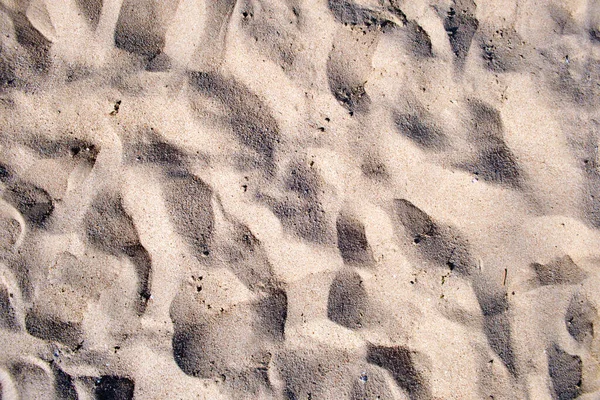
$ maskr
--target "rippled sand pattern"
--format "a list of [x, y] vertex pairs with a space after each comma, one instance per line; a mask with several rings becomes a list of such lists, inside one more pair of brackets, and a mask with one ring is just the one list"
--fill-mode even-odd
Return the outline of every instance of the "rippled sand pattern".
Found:
[[0, 0], [0, 399], [287, 399], [291, 400], [600, 399], [600, 152], [600, 0], [355, 0]]

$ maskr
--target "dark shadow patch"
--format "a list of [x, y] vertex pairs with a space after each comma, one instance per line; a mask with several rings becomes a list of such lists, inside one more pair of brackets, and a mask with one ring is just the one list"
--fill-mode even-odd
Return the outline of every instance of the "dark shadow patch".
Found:
[[361, 165], [361, 170], [363, 174], [367, 177], [376, 181], [387, 181], [390, 177], [389, 173], [385, 164], [382, 162], [372, 157], [367, 157]]
[[507, 312], [509, 305], [505, 295], [501, 294], [489, 294], [484, 285], [477, 285], [475, 291], [479, 303], [484, 317], [484, 332], [488, 340], [489, 345], [502, 361], [510, 373], [515, 377], [517, 373], [514, 353], [511, 340], [510, 320]]
[[472, 274], [475, 266], [469, 253], [467, 242], [453, 228], [439, 225], [426, 213], [407, 200], [403, 199], [396, 199], [394, 202], [394, 213], [398, 222], [404, 226], [405, 232], [416, 247], [420, 254], [428, 260], [465, 276]]
[[485, 181], [517, 188], [521, 185], [520, 170], [517, 165], [512, 153], [506, 145], [499, 144], [492, 147], [488, 148], [482, 150], [472, 168], [473, 173]]
[[134, 398], [135, 385], [133, 380], [129, 378], [117, 376], [105, 375], [97, 379], [94, 395], [96, 400], [133, 400]]
[[6, 183], [7, 182], [12, 179], [12, 174], [8, 166], [4, 164], [0, 164], [0, 182]]
[[321, 180], [317, 173], [314, 169], [308, 167], [302, 163], [298, 163], [290, 168], [290, 173], [285, 177], [284, 182], [286, 189], [292, 192], [301, 198], [308, 200], [317, 198], [322, 185], [321, 184]]
[[214, 216], [211, 202], [212, 191], [208, 185], [198, 177], [185, 173], [169, 175], [163, 182], [165, 199], [170, 218], [177, 233], [185, 238], [186, 242], [191, 246], [197, 258], [201, 260], [210, 256], [210, 243], [213, 235], [214, 223]]
[[555, 24], [554, 26], [551, 26], [553, 32], [560, 35], [573, 34], [580, 34], [579, 22], [576, 21], [572, 12], [568, 10], [559, 3], [550, 3], [544, 7], [549, 16]]
[[150, 133], [148, 140], [143, 141], [136, 143], [127, 144], [125, 159], [129, 162], [152, 163], [168, 168], [178, 168], [183, 165], [185, 158], [184, 153], [176, 147], [165, 142], [160, 141], [156, 135]]
[[390, 20], [385, 18], [379, 13], [360, 6], [353, 2], [345, 0], [328, 0], [328, 6], [336, 20], [338, 22], [346, 25], [384, 28], [393, 24]]
[[154, 142], [142, 147], [139, 152], [138, 161], [153, 163], [168, 166], [180, 166], [184, 157], [182, 152], [175, 147], [167, 143], [161, 142]]
[[453, 227], [439, 225], [424, 212], [405, 199], [394, 200], [396, 218], [404, 227], [406, 236], [411, 239], [413, 244], [425, 259], [434, 262], [439, 266], [448, 268], [456, 272], [463, 277], [470, 279], [482, 311], [484, 319], [484, 330], [491, 347], [503, 361], [510, 372], [516, 376], [514, 356], [512, 348], [510, 330], [510, 323], [507, 312], [508, 302], [504, 293], [498, 288], [493, 287], [481, 274], [474, 262], [469, 250], [467, 241], [460, 236]]
[[40, 157], [53, 159], [62, 158], [72, 158], [79, 161], [84, 161], [89, 163], [93, 166], [96, 160], [100, 150], [96, 145], [87, 141], [75, 139], [57, 140], [50, 139], [41, 135], [34, 135], [24, 139], [23, 143], [32, 150]]
[[372, 18], [369, 14], [368, 10], [358, 7], [357, 5], [345, 0], [328, 0], [328, 7], [338, 22], [345, 24], [354, 25], [363, 24], [367, 21], [371, 20]]
[[123, 208], [121, 198], [116, 196], [106, 195], [100, 195], [93, 202], [86, 214], [85, 223], [86, 234], [89, 242], [100, 250], [116, 257], [124, 255], [130, 258], [138, 278], [138, 286], [137, 291], [139, 298], [139, 302], [136, 307], [138, 314], [143, 314], [150, 296], [150, 275], [152, 267], [150, 255], [141, 244], [133, 221]]
[[253, 162], [249, 162], [244, 167], [254, 168], [256, 167], [263, 168], [268, 175], [272, 175], [274, 168], [274, 158], [276, 147], [281, 140], [281, 136], [278, 124], [271, 114], [269, 109], [259, 97], [243, 85], [232, 79], [227, 79], [215, 73], [197, 72], [191, 72], [189, 76], [190, 84], [197, 92], [206, 97], [215, 98], [229, 109], [227, 117], [239, 142], [254, 152]]
[[31, 280], [31, 267], [24, 257], [20, 257], [15, 259], [15, 260], [10, 267], [14, 275], [16, 282], [21, 293], [22, 297], [25, 301], [32, 301], [34, 293], [34, 288], [33, 284]]
[[130, 53], [141, 56], [148, 60], [154, 59], [161, 53], [165, 43], [164, 33], [156, 24], [159, 19], [156, 13], [155, 6], [149, 1], [129, 0], [125, 0], [122, 5], [114, 35], [115, 46]]
[[13, 296], [4, 285], [0, 285], [0, 328], [16, 331], [19, 329], [19, 325], [14, 307], [12, 300]]
[[9, 12], [12, 19], [17, 41], [30, 55], [30, 64], [33, 72], [42, 74], [48, 72], [51, 64], [51, 60], [49, 55], [51, 43], [47, 38], [32, 25], [27, 16], [18, 12]]
[[431, 123], [424, 122], [422, 118], [414, 114], [396, 114], [394, 120], [397, 130], [403, 135], [411, 140], [420, 147], [427, 150], [441, 150], [447, 147], [448, 141], [447, 137], [438, 127]]
[[[271, 357], [271, 353], [263, 349], [265, 342], [247, 341], [247, 335], [253, 336], [254, 332], [248, 332], [247, 325], [236, 325], [240, 322], [233, 316], [223, 313], [213, 316], [204, 315], [199, 322], [192, 325], [179, 323], [174, 321], [175, 331], [172, 341], [174, 361], [185, 374], [198, 378], [216, 380], [235, 391], [256, 394], [263, 390], [269, 391], [268, 370]], [[237, 341], [242, 341], [250, 346], [245, 349], [243, 355], [239, 354], [240, 348]]]
[[478, 154], [474, 162], [466, 167], [471, 172], [488, 182], [503, 185], [517, 189], [522, 187], [522, 174], [513, 154], [504, 141], [503, 134], [504, 129], [500, 113], [492, 107], [478, 100], [473, 100], [468, 103], [472, 117], [472, 128], [470, 133], [471, 139], [475, 144], [478, 150]]
[[[370, 108], [372, 101], [366, 89], [367, 82], [372, 72], [372, 58], [377, 46], [378, 41], [383, 31], [378, 26], [378, 20], [374, 17], [373, 23], [362, 23], [360, 27], [343, 28], [338, 29], [329, 52], [326, 67], [327, 82], [331, 93], [341, 106], [347, 110], [350, 116], [367, 113]], [[343, 1], [335, 2], [344, 9], [353, 10], [361, 9]], [[364, 10], [368, 15], [372, 15], [370, 11]]]
[[53, 362], [51, 364], [55, 382], [55, 398], [61, 400], [78, 400], [78, 396], [74, 384], [72, 377], [61, 370], [57, 363]]
[[262, 298], [255, 306], [258, 319], [256, 326], [256, 330], [265, 334], [265, 336], [274, 341], [283, 341], [285, 338], [285, 327], [287, 316], [288, 302], [286, 293], [283, 289], [275, 288], [269, 291], [266, 297]]
[[201, 364], [202, 356], [201, 349], [198, 349], [195, 343], [202, 341], [201, 334], [202, 332], [196, 327], [178, 323], [174, 320], [175, 330], [172, 340], [173, 353], [174, 359], [179, 368], [187, 375], [199, 377], [208, 377], [203, 375], [199, 366]]
[[299, 8], [292, 6], [293, 2], [288, 2], [284, 9], [273, 6], [264, 2], [260, 3], [254, 3], [251, 1], [247, 0], [242, 2], [241, 11], [242, 18], [240, 22], [247, 36], [254, 39], [255, 43], [260, 49], [260, 53], [273, 61], [285, 71], [293, 67], [296, 59], [301, 50], [297, 34], [301, 19]]
[[285, 191], [276, 197], [263, 196], [275, 214], [280, 220], [285, 229], [292, 232], [301, 238], [310, 242], [329, 245], [333, 240], [333, 222], [326, 213], [320, 199], [326, 188], [317, 170], [308, 166], [303, 160], [296, 160], [291, 164], [282, 178], [282, 185]]
[[282, 222], [285, 228], [290, 230], [303, 239], [315, 243], [325, 244], [330, 242], [330, 222], [322, 205], [318, 202], [307, 201], [301, 202], [286, 201], [276, 203], [272, 208], [273, 211]]
[[81, 160], [88, 163], [93, 167], [95, 163], [99, 152], [99, 150], [95, 145], [83, 142], [73, 142], [68, 144], [69, 153], [74, 159]]
[[343, 270], [336, 275], [330, 286], [327, 307], [327, 315], [330, 320], [349, 329], [359, 329], [363, 327], [363, 320], [367, 314], [368, 304], [368, 297], [362, 279], [358, 273], [348, 270]]
[[8, 260], [18, 250], [15, 246], [21, 234], [22, 229], [21, 225], [17, 220], [10, 217], [0, 217], [0, 259]]
[[534, 263], [530, 265], [534, 270], [536, 274], [537, 280], [540, 285], [573, 285], [582, 283], [587, 278], [587, 274], [578, 266], [573, 261], [570, 256], [567, 255], [556, 259], [545, 265], [544, 264]]
[[479, 100], [470, 100], [468, 104], [472, 119], [473, 128], [471, 134], [476, 139], [490, 141], [499, 140], [503, 138], [503, 130], [504, 130], [501, 116], [498, 110], [487, 104]]
[[486, 64], [486, 67], [491, 71], [499, 73], [511, 72], [520, 69], [523, 62], [525, 49], [523, 44], [524, 42], [517, 32], [511, 28], [497, 30], [490, 35], [484, 35], [481, 39], [480, 45], [482, 53], [482, 57]]
[[351, 82], [346, 80], [342, 75], [338, 73], [338, 68], [333, 66], [333, 62], [327, 62], [327, 68], [328, 82], [331, 91], [336, 100], [352, 114], [359, 112], [363, 112], [367, 111], [371, 102], [370, 98], [366, 92], [365, 87], [366, 82]]
[[70, 65], [66, 65], [64, 72], [64, 79], [67, 84], [70, 83], [90, 78], [93, 74], [93, 69], [88, 66], [81, 65], [75, 64]]
[[52, 377], [41, 367], [33, 363], [24, 361], [20, 361], [13, 364], [8, 368], [14, 379], [14, 383], [16, 387], [19, 399], [41, 399], [48, 398], [48, 394], [53, 393], [52, 381]]
[[584, 174], [585, 182], [582, 193], [582, 213], [586, 223], [597, 229], [600, 228], [600, 165], [597, 160], [599, 160], [600, 156], [597, 143], [600, 135], [600, 123], [595, 120], [591, 120], [591, 131], [586, 134], [582, 135], [578, 133], [577, 136], [581, 140], [580, 149], [580, 167]]
[[488, 141], [502, 139], [503, 135], [503, 125], [501, 116], [498, 110], [487, 104], [479, 100], [471, 99], [468, 103], [469, 110], [471, 115], [473, 128], [471, 131], [471, 135], [476, 139]]
[[79, 145], [75, 142], [70, 146], [68, 142], [50, 139], [41, 135], [31, 135], [23, 140], [25, 145], [37, 153], [40, 157], [53, 159], [67, 156], [69, 153], [69, 147], [76, 147], [81, 148], [81, 145]]
[[92, 29], [96, 29], [99, 21], [102, 10], [103, 4], [103, 0], [75, 0], [79, 8], [83, 13], [89, 22]]
[[429, 35], [417, 22], [413, 20], [414, 21], [407, 21], [405, 26], [409, 48], [411, 52], [411, 54], [418, 58], [428, 58], [433, 56], [432, 45], [431, 40]]
[[426, 399], [431, 396], [428, 382], [422, 374], [415, 368], [414, 359], [415, 353], [403, 347], [398, 346], [392, 347], [376, 346], [369, 343], [367, 353], [367, 362], [383, 368], [389, 371], [399, 387], [406, 391], [411, 400]]
[[167, 54], [163, 53], [159, 53], [150, 58], [146, 66], [146, 70], [150, 72], [165, 72], [172, 68], [172, 60]]
[[459, 66], [463, 65], [471, 46], [472, 40], [479, 25], [479, 21], [475, 18], [474, 14], [476, 6], [472, 0], [466, 0], [464, 1], [454, 1], [455, 6], [450, 8], [443, 21], [444, 29], [446, 30], [452, 50], [456, 57]]
[[563, 99], [571, 102], [584, 109], [596, 109], [600, 101], [600, 86], [596, 84], [600, 79], [600, 61], [593, 57], [573, 58], [569, 58], [569, 53], [577, 51], [574, 47], [557, 45], [550, 48], [538, 51], [546, 63], [547, 68], [551, 68], [554, 72], [546, 78], [549, 86], [554, 92], [558, 99]]
[[147, 303], [151, 297], [150, 289], [152, 266], [152, 262], [149, 252], [140, 244], [124, 248], [124, 253], [128, 256], [133, 263], [138, 280], [137, 294], [138, 294], [139, 301], [136, 306], [136, 310], [139, 315], [143, 314], [147, 306]]
[[121, 198], [117, 196], [105, 195], [99, 195], [92, 203], [86, 215], [85, 222], [86, 235], [91, 244], [103, 251], [114, 256], [118, 256], [125, 252], [126, 249], [139, 245], [139, 239], [133, 221], [123, 208]]
[[230, 237], [234, 240], [221, 250], [220, 258], [226, 263], [231, 271], [248, 287], [253, 291], [261, 287], [270, 287], [275, 284], [271, 265], [261, 243], [246, 226], [237, 223]]
[[474, 379], [477, 385], [477, 392], [473, 393], [473, 397], [481, 399], [514, 399], [519, 398], [519, 391], [523, 389], [515, 384], [514, 376], [506, 373], [502, 368], [498, 368], [495, 359], [490, 357], [490, 352], [487, 346], [479, 345], [474, 345], [473, 350], [475, 351], [476, 363], [478, 365], [476, 375]]
[[565, 315], [565, 322], [567, 330], [572, 337], [579, 343], [589, 343], [593, 339], [594, 333], [594, 322], [598, 320], [598, 312], [594, 305], [584, 297], [580, 295], [576, 295], [571, 299]]
[[580, 357], [575, 355], [571, 355], [563, 350], [556, 344], [554, 344], [546, 349], [548, 357], [548, 369], [554, 393], [553, 398], [559, 400], [569, 400], [577, 398], [581, 394], [582, 374], [582, 362]]
[[17, 71], [16, 65], [15, 57], [8, 54], [6, 48], [4, 44], [0, 43], [0, 93], [7, 89], [18, 87], [22, 87], [24, 83], [23, 79]]
[[338, 248], [345, 263], [351, 265], [368, 265], [373, 263], [374, 259], [371, 247], [368, 242], [366, 237], [364, 225], [357, 220], [344, 214], [339, 214], [336, 223]]
[[34, 309], [26, 313], [25, 322], [27, 332], [31, 335], [44, 340], [60, 342], [73, 349], [80, 343], [83, 336], [83, 331], [80, 324], [76, 323], [60, 321], [55, 318], [37, 313]]
[[50, 195], [43, 189], [31, 184], [21, 181], [14, 180], [11, 184], [7, 186], [3, 194], [4, 199], [13, 205], [23, 216], [28, 223], [36, 227], [45, 227], [54, 209], [54, 203]]
[[600, 229], [600, 176], [589, 176], [587, 184], [583, 192], [583, 215], [587, 223], [596, 229]]

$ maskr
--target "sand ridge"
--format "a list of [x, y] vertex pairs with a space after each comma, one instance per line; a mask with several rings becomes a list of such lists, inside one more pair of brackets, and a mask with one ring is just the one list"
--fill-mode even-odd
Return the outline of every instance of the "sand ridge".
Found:
[[62, 0], [0, 0], [0, 399], [596, 399], [600, 394], [598, 320], [600, 174], [598, 164], [600, 84], [600, 2], [593, 0], [552, 1], [395, 0]]

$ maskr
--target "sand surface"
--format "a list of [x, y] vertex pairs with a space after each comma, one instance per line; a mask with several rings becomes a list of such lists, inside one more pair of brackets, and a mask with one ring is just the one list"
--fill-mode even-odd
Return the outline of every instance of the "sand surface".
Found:
[[287, 399], [291, 400], [436, 399], [600, 399], [600, 153], [600, 0], [0, 0], [0, 399]]

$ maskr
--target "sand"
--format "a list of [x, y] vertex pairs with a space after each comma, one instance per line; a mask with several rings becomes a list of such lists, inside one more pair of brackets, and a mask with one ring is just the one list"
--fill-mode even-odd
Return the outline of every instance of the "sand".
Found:
[[600, 0], [164, 0], [0, 0], [0, 399], [341, 399], [600, 399], [600, 290]]

